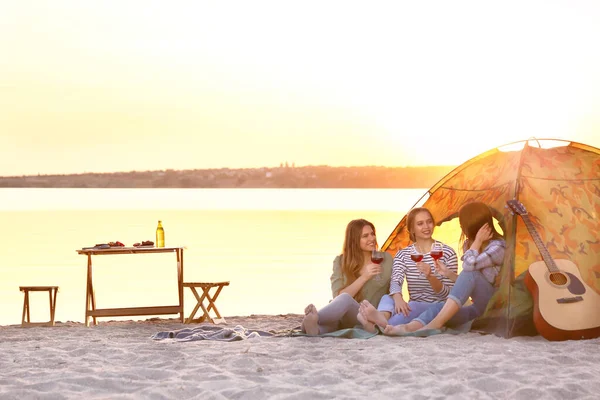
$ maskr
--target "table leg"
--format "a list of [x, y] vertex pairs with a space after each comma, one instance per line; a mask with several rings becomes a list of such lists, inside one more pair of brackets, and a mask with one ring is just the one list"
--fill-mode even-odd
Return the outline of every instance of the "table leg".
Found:
[[207, 292], [207, 296], [209, 301], [208, 311], [213, 310], [218, 318], [220, 319], [222, 318], [217, 308], [215, 303], [223, 287], [224, 286], [219, 286], [217, 290], [213, 296], [211, 297]]
[[53, 292], [53, 299], [51, 299], [51, 325], [54, 326], [55, 316], [56, 305], [58, 288], [54, 289], [50, 291]]
[[49, 295], [49, 305], [50, 317], [50, 321], [49, 325], [52, 326], [54, 325], [53, 310], [53, 293], [54, 289], [52, 288], [51, 287], [48, 291]]
[[183, 249], [179, 249], [176, 251], [177, 259], [177, 272], [178, 284], [179, 298], [180, 316], [180, 320], [183, 324], [185, 320], [184, 313], [184, 305], [183, 282]]
[[210, 287], [203, 287], [203, 293], [201, 297], [196, 296], [198, 303], [202, 309], [204, 313], [201, 319], [201, 321], [207, 320], [211, 322], [212, 324], [212, 319], [208, 313], [208, 311], [204, 305], [203, 303], [207, 296], [210, 289]]
[[206, 320], [210, 321], [211, 323], [213, 322], [206, 308], [203, 303], [207, 296], [210, 289], [210, 287], [203, 287], [203, 293], [200, 297], [194, 287], [191, 288], [197, 301], [197, 304], [195, 310], [196, 312], [199, 306], [203, 311], [203, 316], [199, 318], [198, 322], [202, 322]]
[[[96, 310], [95, 293], [95, 291], [93, 285], [93, 269], [91, 263], [90, 264], [90, 284], [91, 304], [91, 310], [94, 311]], [[93, 316], [92, 318], [93, 320], [93, 324], [98, 326], [97, 317]], [[91, 257], [90, 260], [91, 262]]]
[[[193, 318], [200, 307], [201, 301], [200, 297], [197, 292], [195, 287], [190, 287], [191, 290], [197, 300], [197, 303], [187, 320], [184, 322], [188, 324], [192, 322]], [[205, 319], [204, 315], [201, 319], [201, 321]]]
[[[90, 311], [95, 311], [96, 308], [95, 303], [95, 295], [93, 286], [92, 267], [92, 263], [91, 254], [88, 254], [87, 276], [86, 293], [86, 300], [85, 323], [86, 327], [90, 327], [89, 326]], [[98, 324], [95, 316], [92, 317], [94, 326]]]
[[24, 325], [26, 316], [28, 313], [28, 291], [26, 290], [24, 290], [24, 300], [22, 318], [22, 325]]
[[202, 304], [201, 303], [201, 307], [204, 313], [204, 318], [212, 323], [213, 323], [213, 319], [210, 316], [206, 307]]
[[87, 267], [86, 282], [86, 286], [85, 309], [85, 317], [84, 322], [86, 327], [89, 327], [89, 318], [90, 296], [90, 290], [91, 268], [91, 256], [89, 253], [87, 257], [88, 258]]
[[26, 297], [27, 307], [27, 322], [29, 323], [31, 322], [30, 315], [30, 308], [29, 295], [29, 291], [27, 291], [25, 297]]

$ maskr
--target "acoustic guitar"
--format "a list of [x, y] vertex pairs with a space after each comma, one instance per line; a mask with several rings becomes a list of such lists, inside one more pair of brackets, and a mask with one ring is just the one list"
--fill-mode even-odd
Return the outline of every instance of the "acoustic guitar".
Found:
[[534, 300], [533, 322], [541, 336], [552, 341], [587, 339], [595, 338], [600, 336], [600, 295], [583, 282], [578, 268], [572, 261], [564, 259], [553, 259], [548, 251], [530, 219], [524, 205], [517, 200], [510, 200], [506, 203], [510, 209], [522, 218], [542, 257], [543, 261], [534, 262], [529, 266], [524, 282]]

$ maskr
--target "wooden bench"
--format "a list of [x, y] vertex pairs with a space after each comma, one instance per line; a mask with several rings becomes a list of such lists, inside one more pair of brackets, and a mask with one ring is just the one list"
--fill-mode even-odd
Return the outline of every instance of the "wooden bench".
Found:
[[[190, 288], [196, 299], [197, 303], [190, 315], [185, 321], [186, 325], [192, 322], [202, 322], [207, 320], [212, 323], [225, 322], [225, 319], [221, 317], [215, 303], [223, 287], [228, 286], [230, 282], [184, 282], [182, 286]], [[199, 308], [203, 309], [203, 314], [200, 318], [194, 319], [194, 317]], [[208, 314], [212, 310], [216, 316], [215, 320]], [[201, 296], [197, 292], [196, 288], [200, 288], [204, 291]], [[217, 288], [215, 293], [212, 295], [209, 293], [212, 288]], [[205, 300], [208, 302], [208, 306], [204, 305]]]
[[[30, 326], [54, 326], [55, 313], [57, 292], [59, 288], [58, 286], [19, 286], [20, 291], [24, 292], [24, 301], [21, 326], [25, 327]], [[32, 323], [30, 317], [29, 291], [35, 292], [46, 291], [49, 293], [50, 312], [50, 321], [46, 322], [36, 323]]]

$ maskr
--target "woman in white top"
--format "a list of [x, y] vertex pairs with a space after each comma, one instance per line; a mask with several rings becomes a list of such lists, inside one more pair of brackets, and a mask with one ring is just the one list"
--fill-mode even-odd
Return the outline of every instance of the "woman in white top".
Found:
[[[451, 290], [457, 277], [457, 256], [454, 250], [441, 242], [437, 242], [443, 253], [440, 259], [434, 259], [431, 254], [435, 241], [433, 237], [435, 226], [435, 221], [430, 211], [426, 208], [420, 207], [411, 210], [407, 216], [407, 228], [413, 244], [397, 252], [393, 264], [389, 295], [383, 296], [377, 308], [367, 301], [363, 301], [360, 306], [358, 319], [366, 330], [374, 332], [376, 324], [382, 328], [388, 325], [395, 325], [407, 323], [429, 308], [432, 304], [444, 302]], [[406, 279], [409, 295], [408, 303], [402, 296], [402, 285]], [[422, 260], [415, 262], [410, 256], [416, 253], [422, 255]]]
[[[506, 245], [502, 235], [495, 230], [491, 211], [486, 204], [479, 202], [472, 202], [463, 206], [459, 211], [459, 222], [462, 230], [461, 239], [463, 247], [462, 265], [463, 269], [450, 293], [446, 302], [437, 304], [406, 324], [386, 327], [384, 333], [388, 335], [397, 335], [422, 329], [439, 329], [444, 326], [456, 327], [466, 323], [482, 315], [495, 291], [495, 281], [503, 264]], [[473, 304], [467, 306], [463, 306], [470, 297]]]

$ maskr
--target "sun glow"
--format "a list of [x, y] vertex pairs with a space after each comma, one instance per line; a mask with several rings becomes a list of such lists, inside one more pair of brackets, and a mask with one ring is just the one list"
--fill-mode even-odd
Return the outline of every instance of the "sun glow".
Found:
[[600, 101], [600, 54], [590, 51], [600, 40], [600, 5], [595, 2], [506, 2], [501, 6], [473, 1], [428, 4], [388, 2], [368, 6], [343, 2], [302, 2], [302, 6], [272, 1], [231, 4], [187, 2], [171, 4], [160, 1], [88, 2], [57, 0], [50, 5], [13, 2], [0, 6], [5, 23], [0, 24], [0, 49], [5, 56], [0, 63], [1, 155], [0, 175], [100, 171], [274, 166], [285, 160], [301, 165], [455, 165], [494, 147], [535, 136], [568, 139], [600, 147]]

